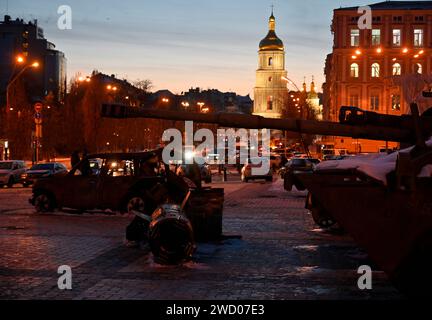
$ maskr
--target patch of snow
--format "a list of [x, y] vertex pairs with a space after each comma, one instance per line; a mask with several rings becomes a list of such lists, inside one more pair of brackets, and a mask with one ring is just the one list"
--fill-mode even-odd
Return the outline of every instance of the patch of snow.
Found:
[[[398, 155], [398, 151], [388, 155], [384, 154], [374, 154], [357, 156], [340, 160], [325, 161], [317, 165], [316, 169], [317, 171], [338, 169], [343, 170], [355, 169], [377, 180], [381, 181], [385, 184], [387, 184], [386, 176], [396, 168], [396, 163]], [[422, 170], [418, 177], [432, 177], [432, 165], [426, 165]], [[432, 147], [432, 138], [426, 142], [429, 147]], [[411, 147], [400, 151], [408, 152], [411, 151], [414, 147]]]

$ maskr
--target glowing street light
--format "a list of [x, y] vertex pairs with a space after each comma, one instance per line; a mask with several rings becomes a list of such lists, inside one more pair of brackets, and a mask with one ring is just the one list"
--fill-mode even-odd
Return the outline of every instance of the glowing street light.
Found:
[[[24, 66], [21, 70], [8, 84], [6, 90], [6, 110], [14, 111], [12, 110], [14, 109], [10, 107], [9, 94], [10, 89], [13, 83], [29, 68], [35, 68], [35, 69], [39, 67], [39, 62], [35, 61], [31, 64], [28, 64]], [[16, 60], [17, 60], [18, 63], [22, 63], [24, 62], [24, 58], [22, 56], [18, 56]]]
[[90, 82], [91, 80], [92, 79], [88, 76], [85, 77], [81, 76], [79, 77], [78, 77], [77, 81], [82, 83], [83, 82]]
[[281, 79], [285, 81], [289, 84], [293, 85], [297, 90], [299, 92], [301, 91], [297, 85], [290, 79], [284, 76], [282, 76]]

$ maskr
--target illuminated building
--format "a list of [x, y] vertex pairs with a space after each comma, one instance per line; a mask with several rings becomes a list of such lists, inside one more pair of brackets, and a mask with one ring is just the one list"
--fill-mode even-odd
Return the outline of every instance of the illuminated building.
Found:
[[275, 18], [272, 11], [269, 21], [269, 30], [267, 36], [260, 42], [258, 51], [259, 59], [258, 68], [256, 72], [256, 85], [254, 91], [254, 114], [270, 118], [282, 118], [284, 108], [286, 105], [288, 95], [286, 83], [281, 77], [288, 77], [285, 68], [285, 54], [283, 42], [277, 36], [275, 32]]
[[[324, 92], [324, 120], [337, 121], [340, 106], [355, 106], [367, 110], [386, 114], [397, 115], [407, 113], [409, 108], [402, 91], [399, 87], [392, 84], [391, 78], [414, 73], [416, 66], [420, 68], [420, 72], [430, 74], [432, 70], [432, 1], [388, 1], [370, 5], [372, 12], [372, 29], [360, 29], [358, 21], [362, 14], [358, 13], [357, 7], [335, 9], [332, 25], [332, 32], [334, 37], [333, 52], [327, 56], [325, 70], [326, 82], [323, 86]], [[343, 148], [351, 151], [376, 152], [386, 143], [342, 138], [335, 138], [335, 148]]]

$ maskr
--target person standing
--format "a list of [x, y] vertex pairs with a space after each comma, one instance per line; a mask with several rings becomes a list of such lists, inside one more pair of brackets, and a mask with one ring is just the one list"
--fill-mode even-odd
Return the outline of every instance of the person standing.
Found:
[[71, 161], [70, 159], [71, 164], [71, 168], [74, 168], [80, 161], [79, 153], [76, 149], [71, 155]]

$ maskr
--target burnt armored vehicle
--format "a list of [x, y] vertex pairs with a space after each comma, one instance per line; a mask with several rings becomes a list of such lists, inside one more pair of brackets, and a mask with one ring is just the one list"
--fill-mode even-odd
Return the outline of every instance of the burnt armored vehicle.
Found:
[[[219, 113], [213, 114], [188, 113], [163, 110], [130, 108], [118, 105], [103, 105], [102, 116], [120, 119], [138, 117], [217, 124], [226, 127], [253, 129], [271, 129], [332, 136], [339, 136], [399, 142], [403, 145], [414, 146], [389, 156], [385, 159], [362, 159], [363, 165], [324, 167], [312, 173], [304, 173], [285, 177], [285, 188], [290, 190], [294, 184], [299, 189], [309, 190], [306, 206], [311, 211], [315, 221], [322, 227], [328, 227], [336, 222], [351, 235], [358, 244], [366, 250], [371, 258], [390, 278], [400, 290], [413, 295], [425, 295], [432, 284], [432, 274], [429, 269], [432, 261], [432, 176], [423, 173], [432, 163], [432, 143], [425, 142], [432, 134], [432, 112], [428, 111], [419, 116], [417, 105], [412, 104], [410, 116], [391, 116], [374, 113], [351, 107], [342, 107], [340, 111], [339, 123], [292, 119], [268, 119], [258, 116]], [[379, 167], [384, 161], [386, 169], [381, 179], [362, 168]]]

